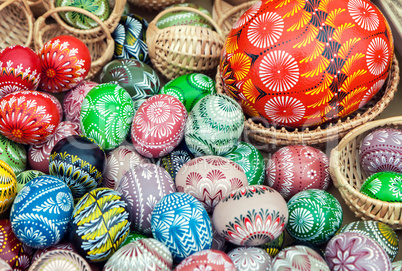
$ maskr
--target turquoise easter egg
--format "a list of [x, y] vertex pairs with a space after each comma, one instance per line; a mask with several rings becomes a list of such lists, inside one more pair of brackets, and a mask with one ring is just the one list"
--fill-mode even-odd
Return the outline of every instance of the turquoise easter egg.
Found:
[[0, 159], [7, 163], [9, 165], [16, 175], [20, 173], [24, 170], [25, 170], [27, 163], [27, 152], [23, 145], [15, 142], [0, 134]]
[[364, 182], [360, 190], [361, 193], [369, 197], [383, 201], [390, 202], [402, 202], [402, 174], [400, 173], [387, 171], [375, 173], [368, 177]]

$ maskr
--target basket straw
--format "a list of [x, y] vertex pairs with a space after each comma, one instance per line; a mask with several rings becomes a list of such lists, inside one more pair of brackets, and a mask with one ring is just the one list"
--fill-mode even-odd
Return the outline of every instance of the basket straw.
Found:
[[172, 5], [183, 3], [186, 1], [184, 0], [128, 0], [128, 2], [138, 7], [144, 8], [150, 10], [162, 10], [162, 9]]
[[34, 17], [36, 18], [44, 14], [47, 10], [43, 2], [45, 1], [43, 0], [27, 0], [28, 6], [29, 4], [30, 9], [32, 12]]
[[360, 143], [368, 133], [378, 128], [385, 127], [402, 129], [402, 116], [390, 118], [369, 122], [350, 131], [331, 152], [330, 157], [330, 173], [335, 186], [337, 187], [342, 197], [356, 217], [366, 220], [376, 220], [387, 224], [394, 229], [402, 229], [402, 203], [394, 203], [381, 201], [367, 196], [359, 192], [362, 185], [368, 176], [361, 168], [359, 156], [359, 149]]

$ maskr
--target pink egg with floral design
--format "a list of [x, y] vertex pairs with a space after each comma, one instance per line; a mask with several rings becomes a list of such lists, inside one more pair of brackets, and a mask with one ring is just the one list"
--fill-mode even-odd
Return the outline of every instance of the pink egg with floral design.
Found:
[[45, 143], [31, 145], [28, 151], [28, 162], [31, 169], [38, 170], [46, 174], [49, 174], [49, 160], [51, 152], [56, 143], [62, 139], [68, 136], [75, 135], [80, 135], [80, 127], [78, 123], [68, 121], [60, 122], [60, 123], [55, 132]]
[[175, 269], [175, 271], [183, 271], [204, 270], [229, 271], [236, 271], [235, 264], [234, 266], [233, 262], [227, 254], [221, 251], [212, 249], [204, 250], [195, 253], [189, 256], [180, 263]]
[[41, 65], [39, 57], [33, 50], [28, 47], [20, 45], [14, 45], [5, 48], [0, 51], [0, 98], [10, 93], [23, 90], [36, 90], [39, 84], [41, 71]]
[[64, 97], [63, 104], [64, 112], [66, 119], [67, 120], [75, 122], [79, 122], [80, 110], [85, 97], [92, 88], [98, 85], [98, 83], [90, 81], [84, 81], [72, 89], [68, 91]]
[[229, 159], [223, 157], [208, 155], [195, 158], [184, 164], [177, 173], [175, 179], [177, 190], [191, 195], [198, 199], [209, 213], [211, 213], [220, 200], [229, 195], [231, 191], [248, 185], [247, 177], [241, 167], [237, 164]]
[[140, 106], [134, 117], [131, 133], [131, 138], [134, 146], [139, 153], [144, 156], [150, 158], [156, 158], [164, 156], [171, 152], [182, 141], [184, 134], [184, 129], [187, 117], [187, 110], [181, 101], [172, 96], [164, 94], [159, 94], [150, 97]]

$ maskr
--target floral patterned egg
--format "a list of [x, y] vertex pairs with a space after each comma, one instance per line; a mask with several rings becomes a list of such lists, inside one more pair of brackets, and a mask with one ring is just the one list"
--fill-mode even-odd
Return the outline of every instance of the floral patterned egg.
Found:
[[246, 104], [249, 109], [244, 111], [256, 111], [272, 125], [299, 128], [317, 125], [346, 116], [365, 105], [381, 88], [388, 76], [392, 61], [394, 48], [391, 30], [381, 11], [370, 0], [355, 0], [323, 1], [309, 0], [297, 2], [277, 0], [267, 2], [259, 1], [255, 4], [239, 18], [228, 35], [222, 54], [220, 69], [224, 86], [224, 90]]
[[[49, 94], [43, 93], [36, 91], [19, 91], [8, 94], [0, 100], [0, 133], [15, 142], [23, 144], [39, 144], [45, 142], [55, 131], [61, 119], [56, 105]], [[17, 110], [18, 114], [15, 113]]]
[[144, 63], [149, 64], [150, 60], [148, 53], [148, 46], [146, 42], [146, 33], [148, 26], [148, 22], [143, 18], [137, 14], [133, 14], [125, 13], [126, 15], [121, 16], [120, 20], [118, 24], [114, 30], [112, 36], [115, 42], [115, 49], [113, 57], [117, 59], [124, 58], [126, 59], [133, 58]]
[[38, 170], [47, 174], [49, 174], [49, 159], [53, 148], [57, 142], [66, 137], [72, 135], [76, 135], [80, 134], [80, 127], [78, 123], [67, 121], [62, 121], [58, 126], [55, 132], [46, 142], [40, 144], [30, 145], [28, 152], [28, 159], [29, 165], [31, 169]]
[[89, 49], [84, 42], [73, 36], [67, 35], [62, 35], [51, 39], [41, 48], [38, 54], [40, 56], [42, 69], [41, 72], [41, 80], [39, 86], [39, 88], [45, 91], [55, 93], [63, 92], [71, 89], [76, 86], [85, 79], [90, 69], [91, 63], [91, 57]]
[[187, 112], [182, 102], [172, 96], [164, 94], [158, 94], [147, 99], [140, 107], [136, 113], [131, 128], [131, 138], [135, 148], [141, 155], [150, 158], [158, 158], [166, 155], [172, 151], [176, 147], [177, 147], [183, 138], [187, 116]]
[[228, 252], [228, 255], [233, 262], [235, 266], [237, 271], [246, 271], [250, 270], [259, 271], [271, 271], [271, 265], [272, 259], [270, 255], [264, 250], [260, 248], [254, 247], [238, 247]]
[[117, 59], [110, 62], [104, 66], [100, 75], [100, 81], [103, 83], [110, 83], [117, 84], [124, 88], [129, 93], [133, 100], [147, 98], [158, 93], [160, 89], [160, 79], [156, 72], [148, 65], [135, 59]]
[[279, 271], [287, 271], [285, 270], [300, 271], [306, 270], [313, 271], [329, 271], [330, 269], [328, 265], [322, 257], [314, 250], [306, 246], [297, 245], [288, 247], [279, 252], [272, 262], [272, 270]]
[[145, 238], [126, 245], [122, 247], [115, 253], [111, 257], [106, 263], [102, 271], [118, 271], [147, 270], [151, 271], [152, 270], [168, 271], [172, 270], [173, 264], [173, 258], [168, 248], [162, 243], [152, 238]]
[[258, 246], [274, 240], [283, 232], [288, 221], [288, 211], [285, 200], [278, 192], [268, 186], [260, 185], [251, 185], [234, 190], [225, 198], [218, 203], [214, 210], [212, 220], [217, 231], [221, 235], [228, 241], [239, 246]]
[[144, 234], [133, 231], [130, 231], [126, 239], [122, 244], [121, 247], [122, 247], [127, 244], [132, 243], [138, 240], [148, 238], [148, 236]]
[[329, 160], [326, 154], [318, 149], [310, 146], [294, 145], [283, 147], [274, 153], [269, 161], [266, 169], [267, 173], [265, 178], [269, 186], [270, 186], [276, 190], [287, 200], [299, 192], [308, 189], [319, 189], [326, 190], [328, 187], [331, 181], [329, 173]]
[[203, 250], [193, 254], [189, 256], [180, 263], [174, 270], [177, 271], [210, 270], [223, 271], [236, 271], [235, 266], [229, 256], [225, 253], [219, 250], [207, 249], [208, 250]]
[[244, 116], [240, 106], [235, 100], [225, 95], [217, 94], [210, 94], [201, 99], [193, 108], [188, 117], [185, 130], [185, 140], [187, 145], [192, 153], [197, 156], [208, 155], [223, 155], [233, 148], [239, 139], [244, 127]]
[[[74, 7], [81, 8], [90, 12], [98, 17], [102, 22], [109, 18], [111, 12], [111, 8], [108, 0], [93, 0], [89, 1], [75, 0], [55, 0], [55, 6], [57, 7], [70, 6]], [[76, 28], [81, 29], [91, 29], [99, 25], [92, 19], [87, 16], [75, 11], [65, 11], [59, 13], [61, 18], [68, 24]]]
[[15, 142], [0, 134], [0, 159], [4, 161], [6, 163], [11, 167], [15, 174], [18, 174], [24, 170], [25, 170], [27, 163], [27, 154], [26, 150], [24, 146]]
[[81, 271], [92, 271], [91, 267], [85, 259], [75, 252], [67, 250], [62, 249], [60, 250], [51, 250], [42, 255], [40, 258], [33, 263], [29, 270], [34, 271], [52, 271], [58, 270]]
[[212, 244], [212, 228], [210, 219], [205, 209], [199, 201], [191, 195], [179, 192], [175, 192], [164, 196], [155, 206], [151, 218], [151, 225], [153, 237], [167, 246], [176, 262], [180, 262], [190, 255], [202, 250], [210, 249]]
[[0, 51], [0, 67], [1, 71], [0, 76], [0, 98], [10, 93], [23, 90], [36, 90], [39, 84], [41, 71], [41, 64], [38, 56], [31, 48], [20, 45], [14, 45], [5, 48]]
[[126, 201], [119, 192], [113, 190], [108, 188], [97, 188], [92, 190], [83, 196], [76, 205], [72, 214], [69, 226], [69, 234], [71, 242], [78, 253], [90, 262], [105, 262], [114, 254], [125, 240], [128, 235], [130, 228], [130, 224], [128, 205]]
[[352, 266], [361, 270], [372, 271], [382, 270], [391, 271], [391, 260], [381, 246], [369, 237], [363, 234], [355, 232], [345, 232], [337, 235], [330, 240], [327, 245], [325, 251], [325, 257], [329, 267], [333, 270], [340, 270], [344, 268], [347, 270], [351, 270]]
[[234, 162], [226, 158], [217, 156], [208, 155], [192, 159], [181, 167], [176, 176], [175, 181], [177, 190], [191, 195], [198, 199], [204, 206], [207, 212], [212, 213], [216, 205], [223, 199], [231, 193], [229, 192], [248, 185], [247, 177], [242, 169]]
[[360, 220], [358, 221], [349, 223], [341, 228], [337, 233], [338, 234], [344, 232], [357, 232], [365, 235], [371, 238], [379, 244], [384, 250], [390, 258], [392, 262], [398, 253], [399, 247], [399, 240], [397, 235], [395, 231], [386, 224], [378, 221], [371, 220], [365, 221]]
[[49, 96], [56, 105], [58, 112], [59, 112], [60, 120], [62, 120], [64, 116], [64, 114], [62, 106], [58, 98], [52, 94], [44, 91], [38, 90], [38, 92], [40, 92], [44, 94]]
[[264, 159], [260, 151], [256, 147], [249, 143], [240, 141], [228, 152], [222, 156], [235, 162], [242, 168], [246, 175], [248, 180], [248, 185], [259, 185], [263, 184], [265, 176], [265, 164]]
[[328, 241], [339, 229], [343, 220], [343, 213], [342, 208], [338, 200], [332, 195], [325, 191], [317, 189], [309, 189], [298, 193], [288, 201], [287, 205], [289, 212], [289, 220], [286, 229], [288, 234], [297, 240], [311, 242], [312, 244], [319, 245]]
[[82, 133], [88, 137], [93, 139], [106, 151], [111, 150], [117, 147], [125, 140], [132, 122], [134, 114], [133, 104], [128, 92], [118, 85], [106, 83], [94, 87], [85, 97], [81, 107], [80, 118], [80, 124]]
[[163, 86], [160, 91], [161, 94], [166, 94], [171, 95], [177, 98], [185, 105], [187, 112], [190, 112], [196, 103], [202, 98], [210, 94], [215, 94], [216, 92], [215, 83], [213, 79], [206, 75], [199, 73], [192, 73], [188, 74], [182, 75], [170, 81]]
[[37, 170], [27, 170], [20, 173], [16, 176], [17, 184], [17, 193], [19, 193], [23, 186], [25, 186], [28, 182], [37, 177], [42, 176], [47, 174]]
[[388, 171], [381, 172], [375, 173], [368, 177], [364, 182], [360, 189], [360, 191], [362, 194], [375, 199], [388, 202], [402, 202], [402, 174], [394, 172]]
[[141, 155], [136, 152], [135, 148], [131, 145], [122, 145], [107, 153], [106, 158], [106, 167], [104, 171], [103, 180], [102, 186], [114, 189], [120, 181], [124, 174], [130, 169], [137, 165], [148, 162]]
[[391, 128], [380, 128], [382, 129], [377, 129], [367, 134], [360, 144], [359, 153], [360, 162], [363, 170], [370, 175], [378, 172], [387, 171], [391, 171], [399, 173], [402, 173], [402, 130]]
[[0, 161], [0, 214], [1, 214], [7, 211], [13, 202], [14, 198], [16, 197], [17, 191], [17, 184], [16, 177], [12, 169], [8, 164], [1, 160]]
[[54, 176], [45, 175], [37, 177], [24, 186], [17, 195], [13, 203], [10, 214], [10, 218], [12, 229], [18, 239], [28, 246], [38, 249], [45, 248], [58, 243], [62, 240], [67, 231], [69, 221], [74, 207], [72, 194], [66, 183]]
[[273, 257], [275, 257], [283, 247], [284, 246], [285, 236], [285, 231], [274, 240], [270, 242], [268, 242], [260, 246], [263, 249], [270, 255]]
[[123, 176], [119, 182], [115, 190], [121, 193], [128, 203], [129, 209], [131, 213], [131, 229], [147, 234], [151, 234], [151, 214], [157, 202], [167, 195], [176, 191], [175, 185], [170, 175], [162, 168], [156, 165], [148, 163], [137, 165], [129, 169]]
[[74, 122], [79, 122], [80, 116], [80, 111], [82, 103], [85, 97], [92, 88], [98, 85], [98, 83], [90, 81], [83, 81], [75, 87], [68, 91], [64, 97], [63, 104], [64, 113], [66, 118], [66, 120]]

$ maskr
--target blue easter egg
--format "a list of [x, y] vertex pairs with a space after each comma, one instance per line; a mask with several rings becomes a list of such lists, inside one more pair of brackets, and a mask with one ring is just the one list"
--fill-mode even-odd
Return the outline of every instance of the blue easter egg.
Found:
[[175, 261], [179, 262], [194, 253], [203, 250], [212, 248], [212, 228], [209, 216], [202, 204], [194, 197], [188, 194], [179, 192], [175, 192], [165, 196], [156, 204], [152, 213], [151, 221], [151, 225], [153, 237], [168, 247]]
[[68, 228], [68, 224], [74, 207], [72, 194], [66, 183], [56, 177], [48, 175], [44, 175], [35, 178], [25, 185], [17, 195], [13, 203], [10, 214], [11, 227], [17, 238], [23, 243], [33, 248], [40, 249], [46, 248], [58, 243], [62, 239], [66, 233]]

